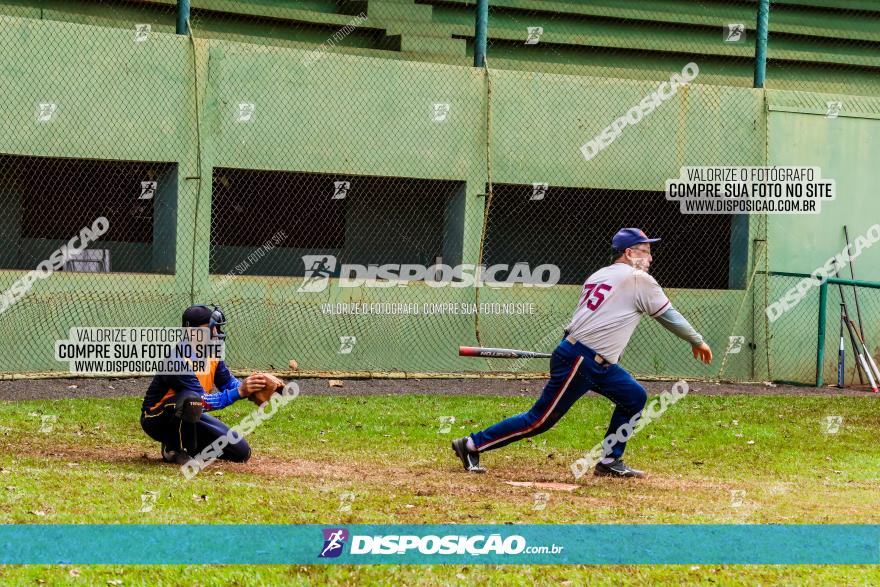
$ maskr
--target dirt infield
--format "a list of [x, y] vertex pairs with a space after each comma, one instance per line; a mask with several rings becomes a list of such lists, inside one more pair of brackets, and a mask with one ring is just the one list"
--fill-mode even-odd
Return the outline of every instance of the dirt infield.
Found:
[[[431, 394], [455, 396], [538, 396], [543, 386], [543, 379], [344, 379], [341, 387], [331, 387], [327, 379], [305, 378], [298, 381], [302, 395], [345, 396], [394, 395], [411, 394]], [[106, 379], [90, 378], [72, 379], [25, 379], [0, 381], [0, 400], [41, 400], [83, 398], [113, 398], [142, 396], [150, 382], [149, 378]], [[858, 388], [838, 389], [834, 387], [817, 388], [808, 386], [695, 382], [690, 382], [690, 392], [703, 395], [839, 396], [871, 396], [870, 390]], [[645, 387], [652, 396], [670, 388], [672, 382], [642, 381]]]

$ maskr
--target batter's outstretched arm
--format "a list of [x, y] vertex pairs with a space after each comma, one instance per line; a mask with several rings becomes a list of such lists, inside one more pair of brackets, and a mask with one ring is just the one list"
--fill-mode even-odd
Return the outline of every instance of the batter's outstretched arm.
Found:
[[711, 362], [712, 358], [712, 353], [710, 348], [705, 342], [703, 338], [683, 316], [678, 311], [670, 306], [666, 311], [655, 318], [659, 322], [668, 330], [680, 338], [689, 342], [692, 346], [694, 357], [707, 364]]

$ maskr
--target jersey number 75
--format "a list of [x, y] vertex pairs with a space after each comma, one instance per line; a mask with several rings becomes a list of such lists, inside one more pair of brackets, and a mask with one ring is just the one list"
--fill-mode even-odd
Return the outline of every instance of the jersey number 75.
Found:
[[596, 284], [588, 283], [584, 285], [578, 305], [579, 307], [585, 303], [588, 309], [594, 311], [605, 301], [605, 293], [611, 290], [612, 286], [604, 283]]

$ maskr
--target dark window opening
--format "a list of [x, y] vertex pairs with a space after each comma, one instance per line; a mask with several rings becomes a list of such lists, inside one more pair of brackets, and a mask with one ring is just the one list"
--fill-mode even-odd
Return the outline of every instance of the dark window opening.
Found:
[[216, 168], [213, 175], [212, 238], [210, 269], [211, 274], [302, 276], [306, 269], [303, 256], [333, 256], [337, 261], [336, 272], [341, 264], [379, 265], [391, 263], [432, 265], [438, 257], [445, 262], [460, 263], [461, 222], [463, 218], [464, 192], [463, 182], [419, 179]]
[[560, 267], [562, 284], [581, 284], [592, 272], [611, 263], [611, 238], [621, 227], [639, 227], [652, 237], [661, 237], [662, 241], [653, 245], [654, 258], [650, 271], [662, 286], [672, 288], [728, 289], [732, 223], [732, 215], [688, 215], [679, 213], [679, 203], [667, 201], [663, 192], [627, 190], [549, 187], [523, 185], [495, 184], [484, 249], [484, 264], [528, 262], [532, 267], [549, 262]]
[[107, 218], [108, 230], [88, 246], [88, 250], [66, 265], [64, 270], [98, 272], [150, 272], [173, 273], [176, 229], [177, 165], [172, 163], [72, 159], [7, 155], [0, 156], [0, 267], [10, 269], [32, 269], [86, 227], [91, 227], [98, 217]]

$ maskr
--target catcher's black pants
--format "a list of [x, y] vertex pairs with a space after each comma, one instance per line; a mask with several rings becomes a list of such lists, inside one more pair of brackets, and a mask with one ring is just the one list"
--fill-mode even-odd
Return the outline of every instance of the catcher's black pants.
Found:
[[[198, 422], [192, 423], [185, 422], [174, 416], [175, 406], [173, 402], [168, 402], [162, 409], [152, 414], [142, 411], [140, 422], [143, 429], [150, 437], [164, 444], [168, 449], [179, 451], [185, 449], [190, 456], [194, 457], [220, 437], [229, 433], [229, 428], [222, 421], [203, 412]], [[227, 444], [223, 449], [220, 459], [238, 462], [245, 462], [251, 457], [251, 450], [245, 438], [240, 438], [238, 442]]]

